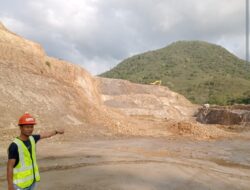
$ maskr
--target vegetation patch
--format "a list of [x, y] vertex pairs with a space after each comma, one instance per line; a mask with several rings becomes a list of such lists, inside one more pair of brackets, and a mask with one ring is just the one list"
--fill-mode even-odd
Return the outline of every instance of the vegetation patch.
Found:
[[250, 85], [250, 64], [246, 64], [245, 61], [241, 60], [221, 46], [216, 45], [200, 41], [180, 41], [158, 50], [148, 52], [131, 57], [123, 61], [111, 70], [99, 75], [103, 77], [123, 79], [136, 83], [149, 84], [158, 80], [162, 80], [162, 85], [166, 85], [172, 90], [182, 94], [192, 102], [201, 104], [208, 103], [222, 105], [227, 105], [235, 103], [249, 103], [250, 95], [249, 91]]
[[51, 63], [48, 61], [46, 61], [45, 63], [50, 69], [51, 67]]

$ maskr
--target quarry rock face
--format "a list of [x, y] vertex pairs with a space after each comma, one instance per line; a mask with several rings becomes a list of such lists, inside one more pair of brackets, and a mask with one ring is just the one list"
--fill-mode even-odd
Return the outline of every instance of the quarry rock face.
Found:
[[194, 112], [195, 106], [188, 101], [185, 97], [170, 90], [166, 87], [155, 85], [145, 85], [135, 84], [128, 81], [117, 79], [99, 78], [101, 91], [103, 100], [105, 105], [112, 107], [121, 111], [127, 115], [134, 116], [152, 116], [156, 118], [180, 120], [186, 119], [192, 117]]
[[216, 124], [229, 125], [233, 125], [250, 124], [250, 106], [240, 105], [236, 105], [234, 106], [222, 107], [214, 106], [216, 107], [206, 108], [200, 108], [198, 113], [197, 116], [197, 121], [207, 124]]

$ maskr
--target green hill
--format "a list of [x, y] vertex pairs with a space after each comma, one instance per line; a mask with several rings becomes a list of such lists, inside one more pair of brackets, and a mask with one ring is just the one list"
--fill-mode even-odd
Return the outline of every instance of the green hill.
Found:
[[125, 79], [136, 83], [149, 84], [157, 80], [161, 80], [163, 85], [167, 86], [172, 90], [182, 94], [194, 103], [205, 103], [218, 104], [222, 105], [236, 103], [250, 103], [250, 64], [245, 64], [245, 62], [232, 54], [225, 49], [219, 46], [205, 42], [197, 41], [180, 41], [158, 50], [148, 52], [134, 56], [123, 61], [111, 70], [100, 75], [103, 77]]

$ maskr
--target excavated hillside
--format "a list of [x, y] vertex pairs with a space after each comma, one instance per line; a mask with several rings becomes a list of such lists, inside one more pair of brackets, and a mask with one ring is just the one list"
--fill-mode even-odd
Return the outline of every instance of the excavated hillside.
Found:
[[154, 85], [145, 85], [135, 84], [124, 80], [103, 78], [99, 78], [100, 82], [100, 87], [102, 95], [103, 100], [105, 105], [115, 108], [130, 116], [146, 116], [164, 119], [169, 120], [182, 120], [189, 119], [193, 116], [194, 112], [195, 106], [188, 101], [185, 97], [181, 95], [171, 91], [166, 87]]
[[169, 90], [167, 87], [134, 84], [124, 80], [108, 79], [92, 76], [81, 67], [55, 58], [48, 57], [42, 47], [38, 44], [25, 39], [9, 31], [0, 23], [0, 69], [1, 73], [0, 78], [0, 106], [1, 116], [0, 129], [2, 134], [0, 138], [1, 142], [9, 140], [16, 134], [17, 120], [24, 112], [28, 111], [37, 119], [38, 123], [36, 129], [38, 132], [49, 128], [65, 128], [67, 133], [60, 140], [70, 140], [90, 136], [103, 135], [108, 136], [117, 135], [164, 136], [174, 134], [189, 134], [201, 137], [203, 133], [205, 137], [223, 136], [226, 133], [215, 127], [212, 132], [210, 127], [205, 126], [201, 129], [193, 116], [197, 109], [197, 106], [192, 104], [182, 96]]
[[111, 127], [115, 125], [115, 119], [111, 119], [108, 115], [106, 108], [102, 106], [100, 96], [96, 84], [96, 80], [86, 71], [80, 67], [54, 58], [48, 57], [40, 45], [30, 41], [10, 32], [2, 25], [0, 25], [0, 69], [1, 73], [0, 78], [0, 101], [1, 121], [0, 128], [6, 135], [0, 136], [3, 140], [10, 137], [8, 131], [12, 129], [16, 131], [17, 120], [24, 112], [28, 111], [38, 119], [38, 123], [37, 129], [62, 127], [68, 129], [74, 128], [70, 132], [78, 135], [80, 130], [84, 128], [84, 131], [89, 130], [89, 124], [96, 126], [107, 126]]

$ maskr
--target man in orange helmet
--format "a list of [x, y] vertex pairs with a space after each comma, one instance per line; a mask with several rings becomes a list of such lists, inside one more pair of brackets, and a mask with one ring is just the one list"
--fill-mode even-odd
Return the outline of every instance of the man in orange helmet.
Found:
[[20, 135], [14, 139], [14, 140], [10, 145], [8, 149], [7, 177], [8, 183], [8, 190], [34, 190], [36, 182], [40, 181], [39, 171], [36, 159], [36, 143], [41, 139], [48, 138], [58, 134], [63, 134], [65, 130], [59, 129], [35, 135], [32, 135], [34, 127], [36, 124], [35, 118], [30, 115], [29, 113], [25, 113], [24, 115], [20, 117], [18, 124], [20, 128]]

